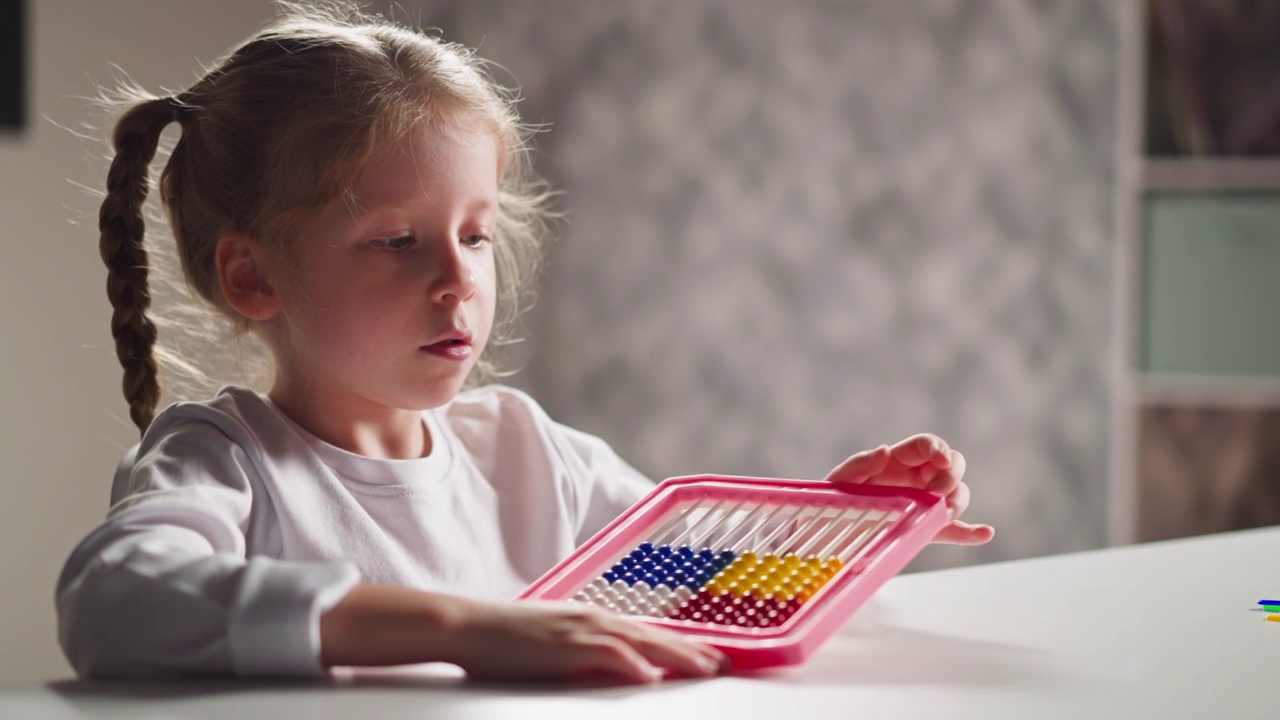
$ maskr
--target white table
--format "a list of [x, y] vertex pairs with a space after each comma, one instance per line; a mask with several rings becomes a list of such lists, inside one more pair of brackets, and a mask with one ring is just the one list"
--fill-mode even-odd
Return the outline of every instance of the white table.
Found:
[[216, 681], [157, 684], [60, 682], [0, 692], [0, 718], [357, 718], [361, 719], [517, 717], [527, 719], [646, 717], [660, 720], [718, 718], [955, 718], [1280, 718], [1280, 623], [1267, 622], [1255, 601], [1280, 595], [1280, 527], [894, 578], [804, 666], [762, 676], [671, 682], [648, 688], [577, 688], [471, 684], [439, 665], [342, 675], [327, 683], [293, 684]]

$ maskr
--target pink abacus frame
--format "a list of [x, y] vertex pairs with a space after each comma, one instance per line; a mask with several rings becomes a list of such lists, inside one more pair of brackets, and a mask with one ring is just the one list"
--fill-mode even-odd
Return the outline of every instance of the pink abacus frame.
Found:
[[898, 517], [880, 530], [787, 621], [775, 627], [751, 628], [642, 616], [635, 619], [695, 636], [725, 652], [740, 670], [802, 663], [845, 622], [882, 585], [899, 572], [948, 522], [948, 513], [939, 495], [911, 488], [715, 475], [700, 475], [667, 479], [521, 593], [521, 600], [568, 600], [646, 537], [692, 503], [723, 500], [752, 503], [758, 506], [817, 507], [896, 512]]

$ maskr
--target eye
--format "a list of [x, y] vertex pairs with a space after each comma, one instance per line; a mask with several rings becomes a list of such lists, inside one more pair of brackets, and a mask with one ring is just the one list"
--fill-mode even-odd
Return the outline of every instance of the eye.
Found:
[[489, 236], [477, 234], [464, 236], [461, 241], [466, 247], [473, 249], [479, 249], [486, 243], [490, 242]]
[[390, 252], [400, 252], [406, 250], [413, 245], [415, 240], [413, 236], [404, 236], [388, 239], [381, 239], [373, 241], [374, 247]]

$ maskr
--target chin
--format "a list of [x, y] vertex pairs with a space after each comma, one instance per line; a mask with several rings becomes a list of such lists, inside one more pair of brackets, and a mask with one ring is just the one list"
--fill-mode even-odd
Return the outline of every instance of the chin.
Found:
[[464, 375], [458, 379], [434, 383], [427, 387], [416, 388], [405, 393], [401, 397], [401, 402], [411, 406], [405, 409], [422, 410], [431, 409], [445, 405], [454, 399], [463, 388], [466, 376]]

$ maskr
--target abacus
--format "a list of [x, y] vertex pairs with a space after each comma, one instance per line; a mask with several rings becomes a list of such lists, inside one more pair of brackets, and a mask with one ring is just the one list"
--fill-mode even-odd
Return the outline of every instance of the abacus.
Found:
[[702, 475], [668, 479], [526, 589], [520, 599], [564, 600], [592, 604], [696, 636], [725, 652], [739, 670], [802, 663], [886, 581], [902, 569], [947, 522], [948, 514], [940, 496], [912, 488], [732, 476]]

